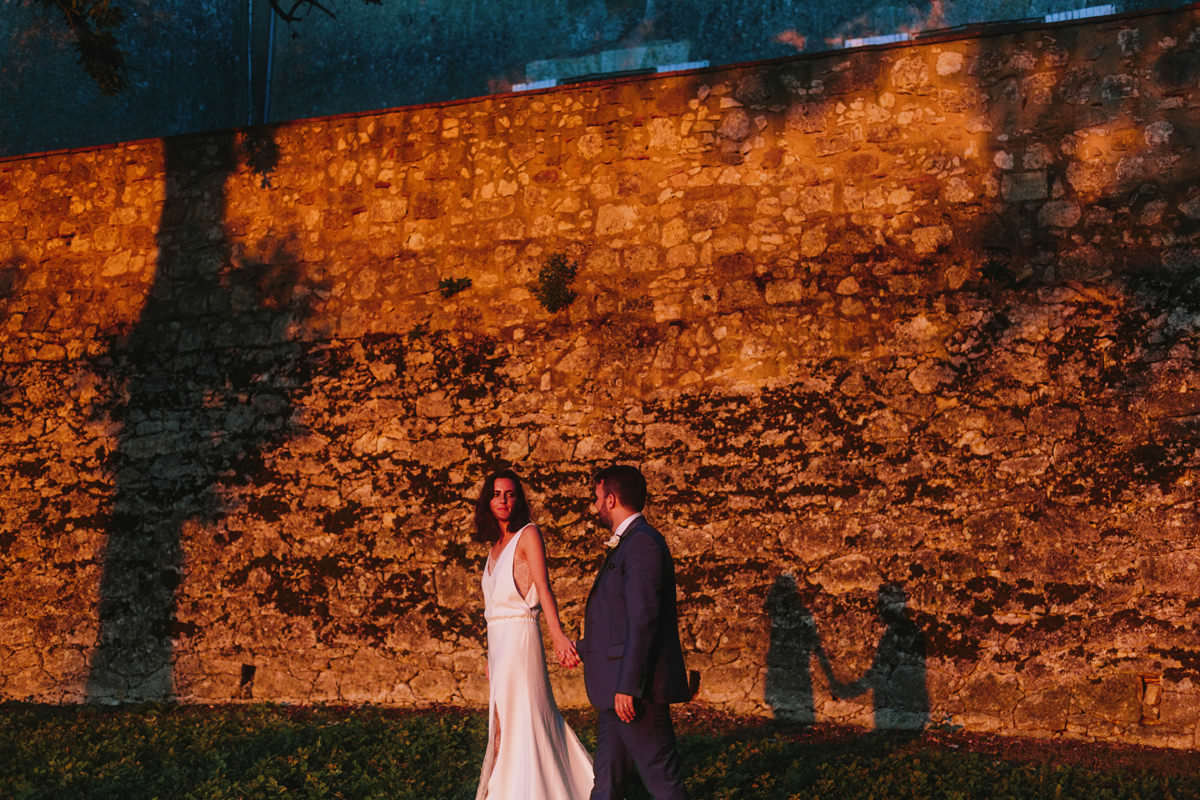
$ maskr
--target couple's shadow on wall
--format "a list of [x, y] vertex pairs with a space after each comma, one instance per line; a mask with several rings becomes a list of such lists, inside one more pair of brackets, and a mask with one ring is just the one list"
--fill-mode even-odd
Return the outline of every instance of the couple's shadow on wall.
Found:
[[820, 639], [815, 619], [804, 603], [793, 577], [781, 574], [769, 591], [765, 605], [770, 621], [770, 642], [766, 659], [765, 699], [778, 719], [807, 724], [815, 721], [812, 663], [814, 655], [825, 674], [832, 694], [837, 699], [848, 699], [872, 690], [875, 730], [922, 730], [929, 721], [929, 702], [926, 684], [926, 652], [924, 635], [908, 615], [906, 593], [901, 585], [888, 583], [879, 586], [875, 610], [886, 627], [877, 644], [872, 664], [859, 678], [848, 681], [839, 680]]

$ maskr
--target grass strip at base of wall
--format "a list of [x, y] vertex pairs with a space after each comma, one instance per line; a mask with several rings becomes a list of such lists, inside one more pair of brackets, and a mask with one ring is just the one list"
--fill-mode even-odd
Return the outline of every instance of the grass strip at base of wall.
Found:
[[[53, 707], [0, 703], [0, 797], [27, 800], [47, 798], [196, 798], [379, 798], [419, 800], [473, 799], [486, 735], [486, 715], [481, 711], [452, 708], [409, 710], [374, 707], [344, 707], [143, 705], [112, 708], [89, 706]], [[1200, 771], [1188, 767], [1200, 754], [1142, 750], [1155, 758], [1087, 758], [1088, 745], [1073, 744], [1070, 759], [1035, 745], [1016, 756], [964, 748], [967, 738], [929, 732], [913, 736], [781, 724], [762, 720], [718, 719], [684, 710], [677, 727], [690, 795], [704, 799], [911, 798], [1087, 798], [1091, 800], [1200, 797]], [[571, 710], [565, 714], [589, 750], [595, 749], [592, 712]], [[648, 797], [636, 786], [630, 798]]]

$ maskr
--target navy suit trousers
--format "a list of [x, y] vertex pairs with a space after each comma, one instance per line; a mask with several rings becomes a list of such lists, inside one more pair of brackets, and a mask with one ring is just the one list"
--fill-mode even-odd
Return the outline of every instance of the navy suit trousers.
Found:
[[656, 800], [688, 800], [683, 784], [674, 731], [667, 704], [636, 701], [638, 714], [632, 723], [623, 723], [612, 708], [597, 711], [597, 744], [594, 759], [595, 781], [590, 800], [620, 800], [625, 797], [624, 788], [632, 767], [636, 769], [647, 789]]

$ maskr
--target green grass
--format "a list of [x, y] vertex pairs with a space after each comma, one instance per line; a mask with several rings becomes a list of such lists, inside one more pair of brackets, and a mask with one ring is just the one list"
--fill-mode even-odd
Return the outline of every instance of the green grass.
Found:
[[[456, 709], [306, 708], [261, 705], [222, 706], [55, 707], [0, 704], [0, 799], [63, 798], [368, 798], [450, 800], [473, 798], [487, 726], [483, 712]], [[1076, 745], [1072, 758], [1059, 758], [1052, 750], [1023, 752], [1019, 757], [973, 750], [947, 736], [895, 737], [777, 725], [760, 721], [685, 714], [680, 721], [680, 746], [694, 800], [746, 798], [930, 798], [961, 799], [1038, 798], [1099, 800], [1200, 797], [1200, 773], [1191, 767], [1195, 754], [1158, 754], [1154, 770], [1137, 769], [1137, 759], [1101, 757], [1088, 764]], [[595, 747], [591, 713], [572, 711], [567, 716], [589, 749]], [[638, 787], [629, 797], [647, 797]]]

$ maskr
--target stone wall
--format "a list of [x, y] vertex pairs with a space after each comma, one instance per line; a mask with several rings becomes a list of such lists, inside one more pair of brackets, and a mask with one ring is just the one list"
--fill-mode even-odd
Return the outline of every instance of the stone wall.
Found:
[[[565, 619], [577, 626], [604, 538], [589, 518], [590, 472], [614, 460], [640, 463], [652, 485], [648, 515], [666, 534], [676, 556], [684, 645], [706, 701], [737, 710], [869, 725], [949, 724], [974, 730], [1196, 747], [1200, 720], [1196, 479], [1200, 468], [1200, 160], [1200, 13], [1190, 10], [510, 97], [0, 162], [0, 285], [3, 415], [0, 419], [0, 697], [58, 703], [144, 699], [483, 704], [487, 700], [478, 576], [486, 553], [469, 539], [472, 500], [487, 469], [511, 462], [527, 477]], [[557, 254], [578, 265], [571, 304], [552, 314], [540, 301], [543, 272]], [[562, 703], [584, 703], [580, 676], [552, 673]]]

